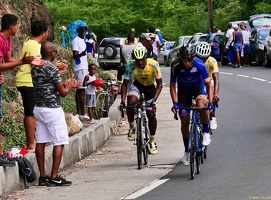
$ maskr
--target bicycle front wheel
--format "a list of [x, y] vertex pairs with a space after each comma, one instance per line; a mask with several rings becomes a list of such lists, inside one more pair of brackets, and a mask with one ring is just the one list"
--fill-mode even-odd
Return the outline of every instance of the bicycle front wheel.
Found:
[[104, 105], [105, 93], [101, 92], [103, 93], [98, 94], [97, 98], [96, 99], [96, 106], [93, 112], [94, 118], [95, 119], [100, 119], [103, 115], [103, 109]]
[[142, 141], [143, 137], [142, 139], [142, 122], [140, 118], [137, 119], [136, 135], [136, 139], [137, 151], [137, 155], [138, 169], [141, 170], [142, 168], [142, 155], [143, 151], [142, 146], [143, 142]]
[[196, 159], [196, 151], [195, 134], [195, 127], [196, 126], [192, 125], [190, 131], [190, 171], [191, 179], [193, 180], [195, 175], [195, 171]]
[[144, 124], [145, 133], [144, 142], [143, 154], [144, 160], [144, 164], [147, 165], [148, 163], [149, 145], [148, 147], [149, 141], [149, 137], [150, 139], [149, 135], [149, 131], [147, 126], [147, 122], [146, 124]]

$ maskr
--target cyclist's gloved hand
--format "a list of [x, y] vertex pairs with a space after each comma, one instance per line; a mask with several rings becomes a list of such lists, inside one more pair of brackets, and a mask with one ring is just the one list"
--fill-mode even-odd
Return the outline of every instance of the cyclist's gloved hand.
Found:
[[157, 109], [158, 105], [157, 102], [152, 101], [150, 105], [152, 106], [150, 107]]
[[180, 108], [180, 104], [176, 102], [175, 102], [172, 107], [171, 110], [173, 113], [175, 109], [175, 111], [176, 111], [177, 113]]
[[211, 110], [213, 111], [211, 112], [215, 112], [215, 107], [210, 101], [208, 104], [208, 109]]
[[120, 111], [121, 110], [125, 108], [126, 108], [126, 104], [123, 102], [121, 102], [119, 106]]

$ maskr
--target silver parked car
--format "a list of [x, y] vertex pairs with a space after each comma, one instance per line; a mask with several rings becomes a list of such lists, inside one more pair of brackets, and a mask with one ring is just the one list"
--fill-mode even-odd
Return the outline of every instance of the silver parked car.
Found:
[[158, 55], [157, 62], [158, 60], [159, 64], [164, 64], [165, 66], [169, 66], [168, 58], [169, 54], [170, 51], [173, 46], [174, 42], [175, 41], [168, 41], [164, 42], [160, 52]]
[[175, 41], [173, 46], [169, 53], [168, 60], [169, 65], [171, 65], [172, 62], [177, 59], [178, 56], [179, 58], [179, 50], [181, 46], [186, 45], [188, 41], [189, 41], [192, 36], [179, 36]]

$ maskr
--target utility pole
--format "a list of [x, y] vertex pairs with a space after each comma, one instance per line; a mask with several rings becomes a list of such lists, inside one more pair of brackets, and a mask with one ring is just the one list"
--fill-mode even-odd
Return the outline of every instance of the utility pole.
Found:
[[213, 29], [213, 9], [212, 0], [208, 0], [208, 10], [209, 22], [209, 26], [211, 29], [212, 31]]

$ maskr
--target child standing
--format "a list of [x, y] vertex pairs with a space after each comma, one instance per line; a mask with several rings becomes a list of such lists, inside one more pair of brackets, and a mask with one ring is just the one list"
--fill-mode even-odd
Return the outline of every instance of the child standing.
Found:
[[96, 123], [94, 118], [93, 117], [93, 108], [97, 107], [96, 106], [96, 86], [94, 86], [93, 81], [96, 80], [96, 76], [95, 75], [97, 66], [96, 65], [91, 63], [88, 67], [89, 74], [85, 76], [83, 83], [84, 86], [86, 86], [86, 105], [88, 109], [89, 119], [88, 123]]

